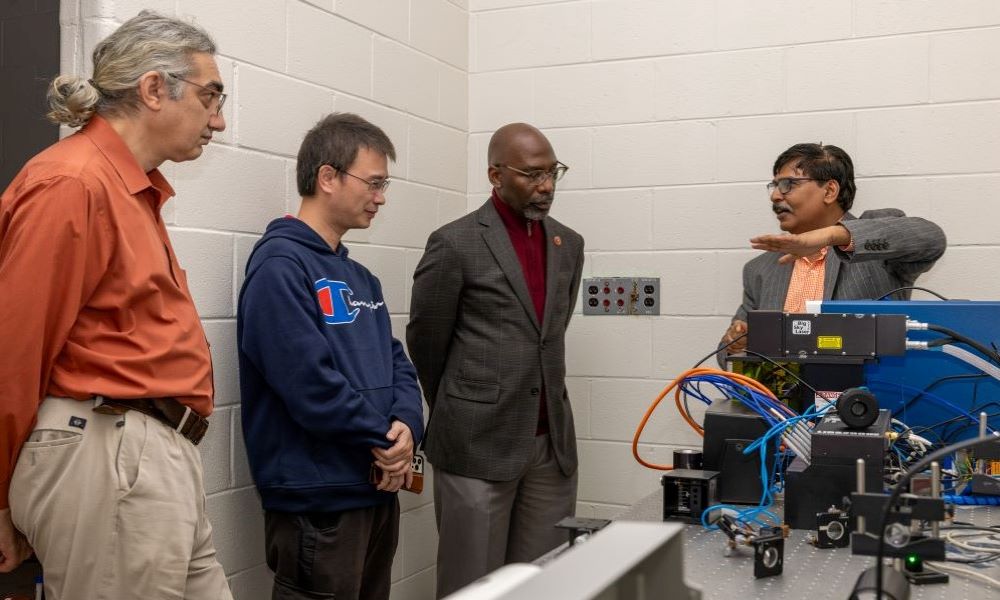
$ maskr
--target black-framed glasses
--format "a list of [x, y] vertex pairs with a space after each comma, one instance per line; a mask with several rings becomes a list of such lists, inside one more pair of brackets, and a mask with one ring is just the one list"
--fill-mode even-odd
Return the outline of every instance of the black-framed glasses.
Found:
[[504, 164], [498, 164], [494, 166], [506, 168], [519, 174], [527, 178], [530, 184], [536, 186], [540, 185], [550, 178], [555, 182], [560, 180], [570, 168], [566, 165], [557, 161], [556, 166], [549, 170], [538, 169], [526, 171]]
[[391, 182], [391, 178], [388, 177], [380, 179], [367, 180], [351, 173], [335, 165], [331, 164], [329, 166], [336, 170], [362, 182], [366, 184], [369, 192], [380, 192], [384, 193]]
[[772, 193], [775, 188], [782, 194], [787, 194], [794, 188], [797, 183], [804, 181], [826, 181], [821, 179], [805, 177], [786, 177], [773, 180], [766, 184], [768, 193]]
[[215, 114], [220, 114], [227, 98], [227, 94], [218, 90], [188, 80], [173, 73], [168, 73], [169, 76], [180, 81], [187, 83], [203, 90], [211, 94], [212, 98], [206, 108], [211, 108], [211, 101], [218, 97], [218, 103], [215, 110]]

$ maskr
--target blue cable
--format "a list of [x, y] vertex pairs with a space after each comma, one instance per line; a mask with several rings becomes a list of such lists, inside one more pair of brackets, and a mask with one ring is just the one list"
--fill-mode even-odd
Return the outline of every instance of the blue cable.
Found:
[[[972, 422], [978, 424], [978, 419], [970, 413], [941, 397], [934, 394], [915, 387], [905, 385], [902, 383], [868, 379], [868, 386], [897, 387], [902, 390], [912, 393], [920, 393], [922, 398], [925, 397], [938, 403], [967, 418]], [[994, 428], [987, 427], [991, 432], [995, 432]]]
[[[714, 511], [728, 511], [734, 513], [737, 520], [746, 524], [754, 523], [760, 526], [780, 526], [781, 520], [770, 508], [774, 502], [774, 493], [784, 487], [782, 464], [785, 456], [778, 448], [778, 441], [774, 441], [775, 459], [770, 474], [767, 468], [767, 455], [769, 443], [777, 438], [789, 427], [803, 420], [811, 420], [825, 413], [834, 403], [828, 403], [820, 408], [812, 405], [802, 415], [798, 415], [763, 392], [718, 375], [698, 375], [686, 379], [682, 387], [682, 392], [709, 405], [713, 403], [702, 388], [702, 384], [710, 385], [727, 398], [738, 401], [763, 418], [770, 427], [767, 432], [742, 451], [746, 454], [756, 450], [760, 453], [760, 477], [763, 486], [759, 505], [747, 508], [726, 504], [718, 504], [707, 507], [701, 514], [701, 523], [708, 530], [718, 529], [717, 525], [707, 523], [707, 518]], [[784, 421], [775, 416], [775, 411], [783, 416]]]
[[[780, 465], [784, 457], [780, 451], [776, 451], [775, 461], [770, 475], [767, 470], [767, 443], [758, 445], [760, 456], [760, 472], [762, 484], [762, 493], [759, 505], [752, 507], [739, 507], [727, 504], [720, 504], [709, 506], [702, 512], [701, 521], [703, 527], [709, 530], [716, 530], [719, 526], [707, 523], [707, 518], [710, 513], [717, 510], [733, 512], [736, 519], [748, 525], [754, 523], [761, 527], [768, 526], [780, 526], [781, 520], [770, 508], [774, 503], [774, 493], [779, 489], [783, 489], [783, 477]], [[781, 484], [771, 484], [780, 478]]]
[[793, 426], [800, 421], [809, 420], [825, 415], [833, 406], [833, 402], [829, 402], [821, 407], [814, 405], [810, 406], [803, 414], [798, 416], [789, 418], [774, 425], [764, 434], [743, 450], [744, 454], [748, 454], [755, 449], [766, 443], [775, 437], [779, 437], [787, 429]]
[[[833, 403], [829, 402], [820, 407], [812, 405], [801, 415], [777, 422], [764, 434], [742, 451], [747, 454], [757, 449], [760, 454], [762, 495], [758, 506], [741, 509], [731, 505], [722, 504], [710, 506], [704, 510], [701, 516], [702, 525], [709, 530], [718, 529], [717, 525], [708, 524], [707, 517], [714, 510], [728, 510], [735, 513], [735, 518], [747, 524], [754, 523], [763, 526], [780, 525], [780, 519], [768, 509], [774, 504], [774, 492], [783, 489], [783, 473], [781, 466], [784, 456], [777, 448], [779, 442], [775, 441], [775, 460], [770, 474], [768, 474], [766, 461], [768, 444], [783, 433], [786, 429], [803, 420], [810, 420], [822, 416], [833, 407]], [[769, 523], [764, 519], [771, 519]]]
[[789, 416], [791, 411], [784, 405], [777, 402], [765, 394], [755, 389], [740, 384], [720, 375], [699, 375], [686, 378], [682, 388], [684, 393], [694, 397], [706, 404], [711, 404], [712, 400], [705, 395], [701, 388], [701, 383], [710, 384], [727, 398], [739, 401], [759, 415], [772, 425], [780, 421], [770, 411], [777, 411], [782, 414]]

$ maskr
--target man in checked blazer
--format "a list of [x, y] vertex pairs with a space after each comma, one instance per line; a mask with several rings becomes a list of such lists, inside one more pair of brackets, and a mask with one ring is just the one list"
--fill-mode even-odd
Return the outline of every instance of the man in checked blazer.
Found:
[[908, 217], [898, 209], [867, 210], [857, 219], [850, 212], [856, 190], [852, 160], [845, 151], [835, 146], [805, 143], [794, 145], [779, 156], [773, 166], [773, 179], [768, 185], [772, 209], [784, 234], [761, 235], [751, 239], [752, 248], [768, 251], [746, 263], [743, 273], [743, 300], [720, 344], [729, 346], [719, 351], [719, 363], [724, 364], [725, 354], [744, 351], [747, 313], [752, 310], [783, 310], [787, 312], [804, 312], [806, 300], [833, 299], [878, 299], [887, 294], [896, 299], [910, 299], [911, 287], [919, 275], [929, 270], [946, 250], [946, 237], [939, 226], [922, 218]]
[[425, 450], [435, 469], [434, 498], [439, 537], [436, 592], [440, 598], [509, 562], [530, 562], [559, 544], [565, 535], [553, 527], [561, 518], [574, 515], [577, 484], [577, 454], [573, 418], [565, 384], [565, 332], [576, 302], [584, 258], [584, 240], [579, 234], [548, 216], [557, 183], [566, 170], [543, 133], [530, 125], [515, 122], [498, 129], [491, 138], [488, 151], [488, 176], [493, 188], [492, 196], [478, 210], [432, 232], [414, 275], [407, 343], [430, 411]]

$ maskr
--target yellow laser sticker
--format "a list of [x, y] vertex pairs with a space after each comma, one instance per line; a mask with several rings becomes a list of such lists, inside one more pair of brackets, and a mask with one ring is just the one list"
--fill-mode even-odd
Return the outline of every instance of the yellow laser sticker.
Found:
[[843, 346], [843, 341], [842, 336], [817, 336], [817, 348], [823, 350], [842, 350]]

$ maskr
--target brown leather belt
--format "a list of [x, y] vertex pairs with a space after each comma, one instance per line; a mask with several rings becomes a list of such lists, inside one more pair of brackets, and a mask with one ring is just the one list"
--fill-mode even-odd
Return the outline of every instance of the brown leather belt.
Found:
[[173, 398], [145, 398], [122, 400], [112, 399], [97, 395], [94, 411], [103, 414], [122, 414], [130, 409], [152, 416], [176, 431], [196, 445], [202, 440], [208, 428], [209, 423], [207, 419], [198, 415], [189, 408]]

